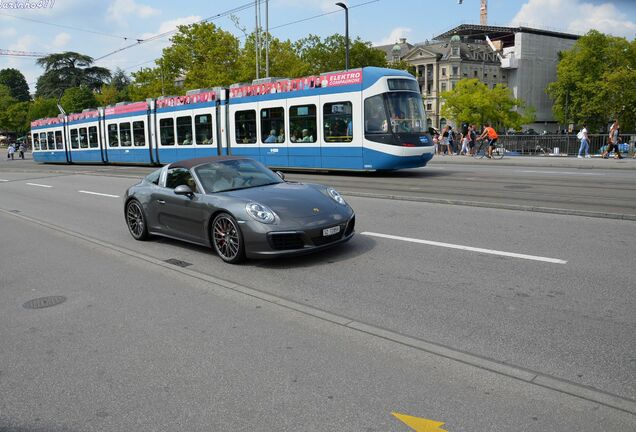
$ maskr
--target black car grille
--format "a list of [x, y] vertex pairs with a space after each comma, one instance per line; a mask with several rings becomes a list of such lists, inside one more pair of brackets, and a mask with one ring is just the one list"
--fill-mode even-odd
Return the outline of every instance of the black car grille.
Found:
[[277, 250], [287, 250], [300, 249], [304, 247], [304, 243], [301, 234], [297, 233], [269, 233], [268, 238], [271, 248]]

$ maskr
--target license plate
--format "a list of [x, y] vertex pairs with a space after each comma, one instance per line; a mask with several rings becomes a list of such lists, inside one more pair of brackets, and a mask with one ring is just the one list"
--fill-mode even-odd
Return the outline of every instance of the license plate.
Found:
[[334, 227], [323, 229], [323, 236], [330, 236], [339, 233], [341, 228], [339, 227], [341, 226], [336, 226]]

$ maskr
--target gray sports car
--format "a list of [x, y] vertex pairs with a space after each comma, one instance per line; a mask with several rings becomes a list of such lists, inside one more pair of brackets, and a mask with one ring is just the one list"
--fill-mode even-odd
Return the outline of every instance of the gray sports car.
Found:
[[337, 191], [327, 186], [286, 181], [280, 172], [275, 173], [256, 161], [248, 158], [227, 156], [191, 159], [169, 164], [153, 172], [127, 190], [124, 199], [125, 220], [132, 236], [138, 240], [144, 240], [154, 234], [212, 247], [225, 262], [237, 263], [246, 258], [261, 258], [305, 253], [329, 247], [350, 240], [354, 234], [355, 213]]

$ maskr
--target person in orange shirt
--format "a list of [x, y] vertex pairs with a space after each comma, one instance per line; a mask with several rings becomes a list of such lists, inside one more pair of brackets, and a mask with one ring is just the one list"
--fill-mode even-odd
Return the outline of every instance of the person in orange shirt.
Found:
[[492, 153], [498, 139], [498, 135], [495, 130], [491, 127], [490, 123], [486, 123], [483, 130], [482, 134], [478, 138], [479, 141], [487, 137], [488, 138], [487, 157], [492, 159]]

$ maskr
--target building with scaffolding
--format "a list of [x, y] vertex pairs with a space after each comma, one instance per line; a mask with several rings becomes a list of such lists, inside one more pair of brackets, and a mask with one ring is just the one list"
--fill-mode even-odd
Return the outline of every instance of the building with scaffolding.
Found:
[[536, 110], [536, 122], [524, 127], [553, 132], [559, 129], [552, 112], [552, 102], [545, 91], [548, 84], [556, 80], [556, 69], [558, 62], [559, 52], [570, 49], [580, 36], [576, 35], [525, 27], [506, 27], [463, 24], [434, 37], [433, 41], [428, 41], [411, 45], [402, 40], [390, 50], [386, 49], [388, 62], [400, 47], [400, 59], [414, 66], [424, 100], [424, 104], [431, 126], [439, 128], [448, 123], [452, 124], [452, 119], [445, 119], [440, 115], [442, 104], [439, 96], [441, 92], [453, 89], [458, 81], [465, 78], [478, 78], [491, 88], [500, 83], [506, 84], [512, 91], [514, 96], [521, 99]]

